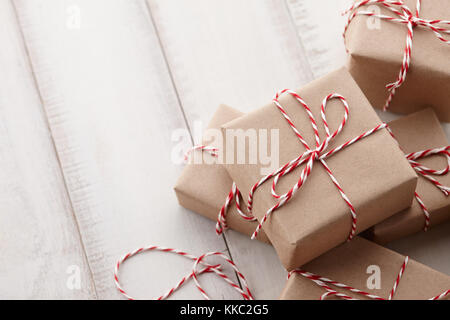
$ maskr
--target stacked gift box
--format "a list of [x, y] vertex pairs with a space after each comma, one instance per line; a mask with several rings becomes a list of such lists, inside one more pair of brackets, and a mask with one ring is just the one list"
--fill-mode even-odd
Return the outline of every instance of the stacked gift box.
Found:
[[[219, 235], [229, 228], [272, 245], [290, 276], [280, 299], [355, 298], [386, 299], [434, 299], [449, 298], [450, 277], [381, 246], [391, 241], [419, 232], [423, 232], [450, 219], [450, 172], [450, 147], [439, 120], [450, 121], [450, 48], [444, 37], [450, 34], [450, 22], [437, 20], [450, 19], [450, 3], [445, 0], [425, 1], [405, 0], [403, 5], [394, 4], [384, 5], [378, 1], [356, 2], [349, 12], [349, 22], [345, 39], [349, 55], [349, 64], [297, 90], [284, 90], [277, 93], [271, 102], [247, 114], [224, 105], [219, 107], [208, 126], [223, 140], [211, 139], [214, 135], [206, 134], [203, 142], [189, 153], [190, 160], [174, 188], [181, 205], [217, 222], [216, 231]], [[276, 130], [278, 167], [261, 161], [240, 161], [252, 158], [251, 131], [268, 133]], [[379, 119], [374, 107], [404, 114], [401, 118], [386, 124]], [[379, 283], [368, 284], [367, 269], [370, 265], [379, 267], [384, 274]], [[260, 138], [256, 146], [266, 151], [274, 150], [274, 141], [268, 138], [262, 146]], [[368, 28], [368, 19], [379, 19], [380, 28]], [[380, 10], [375, 16], [366, 10], [368, 5], [376, 5]], [[231, 132], [244, 134], [243, 146]]]

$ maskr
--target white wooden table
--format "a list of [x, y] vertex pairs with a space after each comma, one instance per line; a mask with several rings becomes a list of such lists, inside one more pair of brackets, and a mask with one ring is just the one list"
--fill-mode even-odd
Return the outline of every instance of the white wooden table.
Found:
[[[183, 168], [170, 162], [171, 134], [176, 128], [188, 128], [196, 120], [207, 122], [219, 103], [226, 103], [246, 112], [267, 102], [277, 89], [296, 88], [344, 63], [345, 57], [341, 36], [343, 18], [339, 14], [350, 0], [147, 0], [0, 0], [0, 41], [4, 44], [0, 53], [0, 238], [0, 298], [113, 299], [120, 298], [112, 280], [114, 264], [123, 253], [147, 244], [156, 244], [184, 249], [195, 254], [221, 249], [227, 252], [247, 277], [256, 299], [276, 299], [285, 283], [285, 274], [272, 248], [230, 231], [221, 239], [213, 231], [213, 223], [178, 206], [172, 187]], [[137, 298], [152, 298], [166, 289], [188, 270], [190, 263], [177, 257], [155, 253], [141, 256], [129, 262], [121, 273], [124, 286]], [[392, 244], [393, 248], [450, 275], [450, 224]], [[203, 280], [212, 297], [238, 299], [238, 295], [221, 282], [207, 275]], [[173, 298], [201, 298], [191, 283]]]

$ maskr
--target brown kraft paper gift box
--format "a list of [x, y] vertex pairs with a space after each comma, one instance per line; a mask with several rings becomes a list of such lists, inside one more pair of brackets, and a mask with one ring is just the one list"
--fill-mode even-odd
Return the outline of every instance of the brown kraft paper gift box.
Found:
[[[346, 46], [349, 53], [348, 67], [350, 72], [373, 106], [382, 109], [389, 94], [385, 85], [396, 81], [401, 68], [406, 44], [407, 28], [406, 24], [382, 20], [376, 18], [359, 15], [354, 18], [346, 33]], [[439, 40], [431, 30], [420, 27], [416, 27], [413, 34], [411, 64], [406, 76], [406, 80], [397, 90], [389, 109], [390, 111], [407, 114], [418, 111], [427, 106], [433, 107], [440, 119], [444, 121], [450, 122], [450, 110], [449, 106], [450, 96], [450, 46]], [[450, 0], [423, 0], [421, 6], [420, 17], [424, 19], [437, 19], [450, 20]], [[399, 17], [381, 5], [378, 5], [381, 14]], [[404, 2], [415, 14], [416, 0], [405, 0]], [[366, 5], [358, 10], [367, 11], [373, 11]], [[370, 27], [379, 22], [380, 28]], [[450, 40], [450, 34], [443, 37]], [[444, 27], [450, 30], [450, 25]]]
[[[406, 257], [357, 236], [355, 239], [332, 250], [304, 266], [302, 270], [324, 277], [377, 296], [384, 299], [388, 298], [404, 261]], [[398, 284], [396, 292], [393, 297], [394, 300], [426, 300], [440, 295], [450, 288], [450, 277], [410, 259]], [[327, 291], [301, 274], [293, 272], [289, 278], [280, 296], [281, 300], [318, 300]], [[370, 299], [363, 295], [331, 285], [332, 289], [356, 299]], [[378, 290], [370, 277], [375, 274], [377, 268], [380, 281]], [[329, 296], [329, 299], [340, 299], [335, 296]], [[448, 295], [443, 299], [449, 299]]]
[[[227, 172], [221, 164], [216, 163], [210, 164], [214, 161], [201, 164], [190, 163], [186, 165], [174, 188], [176, 195], [181, 206], [200, 214], [211, 220], [216, 221], [220, 210], [224, 203], [226, 198], [230, 191], [233, 183]], [[251, 235], [256, 226], [256, 222], [247, 221], [238, 216], [233, 200], [227, 213], [227, 223], [228, 227], [244, 234]], [[237, 118], [244, 114], [226, 105], [221, 105], [215, 113], [207, 128], [214, 128], [219, 129], [222, 124]], [[257, 239], [265, 242], [269, 242], [265, 234], [261, 233]], [[203, 157], [214, 160], [209, 153], [204, 152]], [[208, 140], [203, 142], [208, 145]], [[216, 144], [210, 146], [218, 147]], [[199, 150], [192, 152], [203, 152]]]
[[[389, 126], [404, 152], [407, 154], [420, 151], [448, 146], [449, 144], [445, 134], [434, 112], [430, 109], [424, 110], [391, 122]], [[370, 228], [364, 236], [380, 244], [385, 244], [389, 242], [417, 232], [423, 231], [425, 226], [425, 215], [417, 200], [414, 200], [411, 207], [401, 212]], [[419, 177], [416, 191], [422, 200], [426, 208], [430, 215], [430, 227], [440, 224], [450, 219], [450, 197], [447, 196], [432, 183], [420, 175]], [[440, 170], [446, 167], [447, 163], [443, 157], [438, 155], [433, 155], [416, 161], [430, 168], [436, 170]], [[449, 174], [433, 177], [445, 186], [450, 186], [450, 172]]]
[[[356, 234], [404, 209], [411, 205], [417, 180], [417, 176], [396, 143], [385, 128], [342, 150], [326, 160], [326, 162], [355, 208], [358, 220]], [[272, 214], [265, 223], [263, 228], [275, 248], [282, 263], [288, 271], [304, 264], [345, 241], [350, 233], [352, 222], [350, 210], [322, 165], [314, 160], [314, 167], [306, 182], [296, 194], [287, 203]], [[323, 98], [332, 93], [339, 93], [347, 99], [350, 109], [349, 118], [342, 132], [332, 141], [327, 149], [336, 147], [379, 125], [380, 120], [346, 69], [342, 68], [324, 77], [314, 81], [297, 92], [310, 107], [318, 124], [320, 137], [324, 140], [325, 134], [320, 115], [320, 108]], [[226, 141], [225, 153], [235, 150], [229, 150], [230, 141], [226, 136], [230, 129], [241, 130], [279, 129], [279, 163], [280, 167], [302, 154], [305, 149], [275, 105], [271, 103], [222, 126]], [[246, 198], [254, 184], [263, 177], [260, 164], [241, 164], [226, 162], [226, 168], [242, 193]], [[310, 146], [314, 146], [314, 136], [309, 119], [305, 111], [296, 100], [289, 95], [283, 95], [279, 100]], [[255, 193], [253, 203], [253, 213], [260, 222], [267, 210], [276, 204], [277, 200], [269, 193], [273, 181], [266, 181]], [[326, 115], [332, 133], [342, 121], [344, 110], [342, 103], [337, 100], [331, 100], [328, 105]], [[278, 193], [285, 193], [297, 182], [303, 167], [299, 167], [279, 180]]]

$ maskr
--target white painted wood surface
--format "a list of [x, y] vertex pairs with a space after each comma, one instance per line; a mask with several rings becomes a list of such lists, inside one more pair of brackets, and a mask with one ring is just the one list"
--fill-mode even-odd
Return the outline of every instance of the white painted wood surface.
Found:
[[[1, 0], [0, 15], [5, 26], [0, 32], [0, 41], [11, 44], [0, 52], [0, 118], [0, 164], [3, 168], [0, 181], [0, 233], [2, 241], [0, 252], [7, 263], [0, 266], [0, 298], [114, 298], [119, 298], [112, 280], [113, 265], [122, 254], [143, 245], [156, 244], [184, 249], [195, 254], [218, 249], [229, 253], [247, 278], [256, 298], [263, 299], [277, 298], [285, 282], [285, 274], [272, 248], [231, 231], [222, 239], [214, 234], [214, 223], [179, 207], [171, 188], [183, 167], [171, 163], [172, 133], [175, 129], [190, 129], [196, 120], [207, 122], [219, 103], [225, 103], [246, 112], [268, 102], [277, 89], [298, 87], [346, 62], [341, 36], [344, 18], [339, 15], [351, 0], [308, 1], [304, 0], [34, 0]], [[148, 253], [125, 264], [122, 275], [124, 286], [137, 298], [151, 298], [163, 292], [190, 268], [191, 262], [166, 254]], [[389, 246], [450, 275], [450, 224], [393, 244]], [[213, 298], [238, 298], [237, 294], [210, 275], [201, 278]], [[67, 288], [67, 268], [73, 265], [80, 268], [81, 288], [73, 291]], [[191, 283], [173, 297], [195, 299], [202, 298]], [[386, 121], [393, 115], [383, 114]]]
[[[0, 42], [5, 44], [0, 52], [0, 222], [0, 254], [2, 261], [0, 265], [0, 299], [32, 299], [36, 298], [81, 299], [95, 298], [95, 291], [72, 209], [65, 187], [60, 168], [41, 103], [15, 14], [14, 9], [9, 1], [0, 1], [0, 19], [2, 23], [0, 30]], [[78, 274], [81, 282], [79, 290], [70, 280], [69, 276]]]
[[305, 57], [309, 64], [314, 77], [320, 77], [341, 66], [345, 63], [346, 55], [342, 34], [345, 26], [346, 19], [341, 15], [351, 4], [354, 0], [324, 0], [318, 1], [296, 0], [286, 0], [298, 37], [305, 48]]
[[[213, 250], [225, 250], [224, 241], [212, 234], [213, 223], [198, 216], [186, 213], [178, 205], [172, 189], [181, 168], [171, 164], [171, 133], [178, 128], [184, 128], [184, 122], [156, 36], [143, 1], [116, 0], [76, 1], [44, 0], [30, 1], [15, 1], [21, 26], [23, 30], [57, 151], [96, 287], [98, 298], [119, 298], [113, 283], [113, 266], [121, 255], [140, 246], [151, 244], [180, 248], [198, 254]], [[150, 298], [158, 295], [188, 271], [192, 263], [176, 257], [154, 253], [132, 260], [123, 271], [122, 278], [130, 292], [139, 298]], [[79, 7], [81, 25], [79, 29], [67, 28], [65, 11], [69, 3]], [[233, 297], [234, 293], [219, 280], [211, 283], [211, 295], [216, 298]], [[202, 297], [193, 289], [180, 291], [179, 297]]]
[[[225, 103], [245, 112], [267, 103], [279, 88], [296, 88], [312, 80], [312, 74], [304, 57], [304, 53], [290, 20], [287, 8], [282, 2], [273, 0], [219, 1], [202, 0], [186, 1], [168, 0], [170, 1], [149, 1], [149, 5], [174, 81], [184, 111], [190, 127], [197, 120], [207, 123], [215, 110], [220, 103]], [[272, 247], [251, 240], [234, 232], [228, 232], [226, 238], [234, 260], [247, 277], [255, 293], [255, 297], [261, 299], [275, 299], [284, 286], [286, 275]]]

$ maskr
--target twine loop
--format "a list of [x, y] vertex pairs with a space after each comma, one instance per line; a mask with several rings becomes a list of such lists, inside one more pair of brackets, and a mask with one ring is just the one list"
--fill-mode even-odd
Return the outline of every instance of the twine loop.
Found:
[[[188, 274], [181, 278], [179, 282], [165, 293], [154, 299], [156, 300], [163, 300], [168, 298], [177, 290], [190, 279], [193, 279], [197, 288], [206, 300], [210, 300], [209, 296], [200, 284], [198, 280], [198, 276], [205, 273], [213, 273], [230, 285], [234, 289], [246, 300], [252, 300], [254, 299], [251, 293], [244, 275], [239, 270], [231, 259], [221, 252], [209, 252], [197, 257], [186, 252], [171, 248], [156, 246], [149, 246], [147, 247], [142, 247], [124, 255], [116, 264], [114, 274], [114, 283], [119, 292], [129, 300], [136, 300], [133, 296], [129, 295], [122, 286], [119, 281], [119, 269], [124, 262], [130, 258], [144, 252], [151, 251], [158, 251], [166, 253], [170, 253], [178, 255], [194, 261], [192, 269]], [[217, 256], [221, 258], [233, 268], [239, 278], [244, 289], [241, 289], [241, 287], [229, 278], [222, 270], [222, 266], [219, 264], [214, 264], [214, 265], [204, 262], [204, 259], [211, 256]]]
[[[411, 153], [405, 156], [411, 165], [418, 175], [424, 177], [439, 189], [447, 197], [450, 193], [450, 187], [442, 185], [442, 184], [432, 176], [442, 176], [447, 174], [450, 170], [450, 146], [441, 148], [429, 149], [423, 151]], [[423, 165], [416, 161], [416, 160], [424, 158], [433, 155], [440, 155], [446, 158], [447, 165], [444, 169], [440, 170], [431, 169]], [[430, 213], [420, 195], [415, 191], [415, 197], [424, 214], [425, 221], [424, 226], [424, 231], [428, 231], [430, 224]]]
[[[406, 158], [417, 173], [419, 175], [425, 178], [431, 182], [440, 190], [447, 196], [450, 194], [450, 187], [443, 185], [432, 176], [442, 176], [447, 174], [450, 170], [450, 146], [446, 146], [441, 148], [429, 149], [422, 151], [411, 153], [406, 155]], [[445, 158], [447, 163], [445, 168], [441, 170], [437, 170], [429, 168], [416, 161], [423, 158], [428, 157], [435, 155], [439, 155]]]
[[[272, 196], [277, 199], [277, 203], [268, 210], [259, 223], [251, 238], [256, 238], [262, 227], [272, 213], [289, 201], [295, 194], [304, 185], [311, 173], [315, 162], [319, 162], [324, 167], [330, 178], [338, 190], [341, 196], [348, 206], [351, 214], [352, 224], [348, 239], [351, 240], [354, 236], [356, 232], [356, 228], [357, 216], [354, 207], [325, 161], [328, 158], [356, 142], [388, 126], [383, 123], [370, 130], [365, 132], [359, 136], [354, 138], [339, 146], [327, 151], [331, 143], [343, 130], [348, 120], [349, 112], [349, 106], [347, 101], [342, 95], [335, 93], [330, 94], [324, 98], [321, 107], [321, 114], [322, 122], [326, 135], [325, 140], [321, 140], [315, 118], [306, 102], [295, 92], [289, 89], [285, 89], [276, 93], [273, 102], [285, 119], [301, 143], [307, 150], [299, 156], [260, 180], [251, 188], [248, 199], [248, 215], [253, 217], [252, 210], [253, 200], [254, 194], [258, 188], [268, 180], [273, 179], [271, 190]], [[306, 112], [309, 118], [310, 123], [314, 132], [315, 144], [315, 148], [311, 148], [295, 125], [292, 120], [279, 101], [279, 97], [285, 93], [289, 94], [296, 99]], [[331, 133], [326, 116], [326, 110], [329, 100], [338, 99], [344, 107], [344, 114], [339, 126], [333, 133]], [[281, 195], [276, 192], [276, 187], [281, 178], [303, 165], [305, 165], [297, 182], [289, 191]]]

